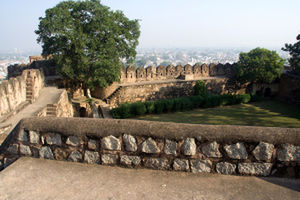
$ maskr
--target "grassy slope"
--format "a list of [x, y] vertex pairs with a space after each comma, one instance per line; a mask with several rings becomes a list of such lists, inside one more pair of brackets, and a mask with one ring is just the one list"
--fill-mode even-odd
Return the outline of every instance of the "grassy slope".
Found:
[[300, 127], [300, 107], [298, 106], [290, 105], [275, 101], [264, 101], [250, 104], [246, 104], [204, 109], [198, 109], [190, 111], [173, 113], [164, 114], [158, 115], [148, 115], [139, 117], [136, 119], [145, 120], [159, 121], [172, 122], [182, 123], [205, 124], [217, 124], [240, 125], [260, 126], [277, 127]]

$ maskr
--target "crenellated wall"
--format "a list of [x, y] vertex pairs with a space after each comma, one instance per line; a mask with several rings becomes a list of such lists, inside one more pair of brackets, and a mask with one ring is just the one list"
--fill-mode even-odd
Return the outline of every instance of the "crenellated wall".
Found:
[[0, 85], [0, 116], [7, 114], [15, 110], [18, 106], [27, 101], [30, 103], [34, 101], [38, 98], [40, 91], [44, 85], [44, 77], [40, 70], [33, 69], [29, 70], [23, 70], [22, 75], [15, 78], [11, 78], [8, 80], [3, 81]]
[[132, 65], [126, 68], [122, 68], [121, 77], [121, 83], [130, 83], [150, 81], [165, 80], [181, 79], [188, 80], [192, 80], [197, 79], [203, 77], [222, 76], [231, 77], [233, 73], [233, 68], [231, 64], [209, 64], [211, 65], [204, 64], [202, 65], [196, 64], [192, 66], [188, 64], [184, 66], [178, 65], [176, 66], [170, 65], [166, 67], [161, 65], [157, 67], [149, 66], [146, 68], [140, 67], [136, 69]]
[[0, 147], [0, 169], [7, 166], [20, 156], [29, 156], [38, 158], [76, 162], [84, 162], [90, 164], [117, 165], [130, 168], [149, 168], [159, 170], [185, 171], [195, 173], [215, 173], [237, 175], [272, 176], [287, 176], [299, 178], [300, 174], [300, 129], [296, 128], [257, 127], [222, 125], [203, 125], [132, 120], [95, 119], [81, 118], [56, 118], [46, 117], [44, 118], [28, 118], [21, 121]]

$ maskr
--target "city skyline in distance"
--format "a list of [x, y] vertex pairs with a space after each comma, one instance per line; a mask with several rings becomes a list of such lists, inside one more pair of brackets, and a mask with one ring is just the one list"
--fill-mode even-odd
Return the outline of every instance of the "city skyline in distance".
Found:
[[[249, 49], [257, 47], [262, 47], [272, 49], [283, 47], [285, 43], [294, 43], [296, 37], [300, 32], [300, 14], [297, 10], [300, 6], [300, 2], [296, 0], [276, 1], [260, 1], [256, 0], [248, 1], [243, 1], [229, 0], [225, 2], [218, 0], [209, 1], [197, 0], [180, 1], [178, 0], [151, 1], [135, 0], [126, 1], [116, 0], [101, 0], [103, 4], [108, 6], [113, 10], [122, 10], [129, 19], [140, 19], [141, 33], [138, 49], [149, 48], [244, 48]], [[2, 30], [0, 33], [0, 52], [11, 51], [15, 49], [22, 51], [41, 51], [41, 47], [37, 44], [36, 40], [37, 36], [34, 32], [38, 26], [40, 16], [44, 16], [45, 10], [56, 5], [61, 0], [39, 1], [29, 0], [25, 2], [20, 0], [13, 0], [9, 1], [1, 1], [0, 6], [3, 12], [0, 12], [0, 26]]]

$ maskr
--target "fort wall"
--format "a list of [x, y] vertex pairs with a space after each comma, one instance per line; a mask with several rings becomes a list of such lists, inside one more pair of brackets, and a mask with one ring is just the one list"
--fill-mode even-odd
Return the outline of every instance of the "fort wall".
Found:
[[281, 76], [281, 77], [279, 85], [279, 97], [280, 99], [289, 103], [292, 103], [300, 105], [300, 76], [295, 75], [286, 73]]
[[39, 95], [40, 91], [44, 85], [44, 77], [42, 73], [38, 70], [24, 70], [21, 75], [15, 78], [11, 78], [8, 80], [3, 81], [0, 85], [0, 116], [7, 114], [17, 109], [18, 106], [27, 101], [27, 102], [31, 103], [37, 99]]
[[0, 147], [0, 162], [4, 168], [20, 156], [30, 156], [39, 158], [77, 162], [83, 162], [91, 164], [116, 165], [131, 168], [147, 168], [159, 170], [185, 171], [195, 173], [214, 173], [240, 175], [269, 176], [285, 176], [300, 177], [300, 128], [251, 127], [243, 126], [217, 125], [203, 125], [145, 121], [135, 120], [126, 120], [75, 118], [47, 118], [28, 118], [21, 121]]

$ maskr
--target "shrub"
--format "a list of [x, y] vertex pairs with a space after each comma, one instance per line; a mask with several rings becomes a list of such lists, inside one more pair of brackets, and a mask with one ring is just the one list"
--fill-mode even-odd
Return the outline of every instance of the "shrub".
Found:
[[204, 82], [199, 80], [198, 80], [195, 85], [194, 88], [194, 95], [197, 95], [195, 96], [199, 95], [204, 97], [204, 95], [205, 97], [207, 93], [206, 90], [206, 86]]
[[164, 105], [164, 111], [167, 112], [172, 112], [173, 110], [174, 100], [172, 99], [164, 99], [166, 100], [162, 100], [162, 101]]
[[199, 108], [203, 105], [204, 101], [204, 97], [203, 97], [199, 95], [198, 96], [194, 96], [190, 97], [190, 99], [192, 103], [193, 108]]
[[113, 118], [118, 119], [120, 119], [121, 118], [120, 113], [119, 109], [120, 111], [119, 107], [117, 108], [115, 108], [110, 111]]
[[175, 100], [174, 98], [173, 111], [175, 112], [180, 111], [182, 108], [182, 102], [180, 98], [176, 98]]
[[151, 114], [155, 112], [155, 102], [153, 101], [148, 101], [144, 103], [144, 104], [146, 108], [146, 112], [149, 114]]
[[117, 119], [123, 118], [127, 118], [131, 117], [131, 115], [130, 104], [128, 103], [124, 103], [126, 104], [122, 104], [117, 108], [112, 109], [111, 113], [112, 113], [113, 118], [119, 118]]
[[164, 103], [161, 99], [160, 101], [156, 101], [155, 104], [155, 113], [159, 114], [163, 113], [164, 109]]
[[190, 99], [186, 97], [185, 98], [181, 98], [182, 104], [181, 110], [184, 110], [182, 111], [187, 110], [191, 110], [193, 107], [193, 105]]
[[146, 113], [146, 111], [147, 111], [145, 106], [144, 103], [140, 102], [134, 102], [136, 103], [132, 103], [130, 106], [130, 111], [132, 115], [142, 115]]
[[249, 101], [253, 102], [257, 102], [262, 100], [262, 97], [259, 95], [255, 94], [251, 94], [251, 100]]
[[205, 98], [205, 102], [203, 106], [205, 108], [207, 108], [219, 106], [221, 105], [221, 96], [219, 95], [209, 94], [211, 95], [207, 95]]

